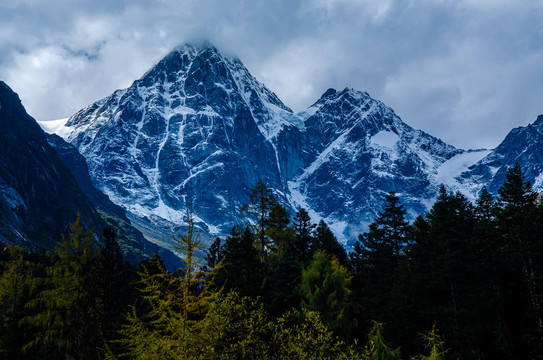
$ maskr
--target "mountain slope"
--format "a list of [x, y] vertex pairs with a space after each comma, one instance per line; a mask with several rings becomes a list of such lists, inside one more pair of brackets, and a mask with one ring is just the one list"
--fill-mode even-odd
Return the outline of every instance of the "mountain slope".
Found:
[[35, 120], [27, 114], [19, 98], [4, 82], [0, 82], [0, 231], [0, 242], [17, 244], [30, 248], [52, 248], [63, 233], [69, 229], [68, 225], [75, 220], [78, 212], [89, 226], [101, 225], [102, 221], [89, 200], [81, 190], [65, 165], [61, 162], [53, 148], [47, 143], [44, 133]]
[[539, 115], [534, 123], [524, 127], [520, 127], [513, 129], [497, 147], [481, 160], [469, 167], [467, 171], [461, 173], [456, 179], [464, 189], [471, 189], [471, 192], [478, 193], [483, 187], [487, 187], [490, 192], [496, 194], [498, 190], [504, 182], [507, 170], [517, 162], [520, 164], [527, 179], [534, 185], [534, 189], [538, 191], [543, 191], [543, 115]]
[[381, 211], [388, 191], [395, 191], [413, 216], [427, 210], [427, 203], [432, 200], [439, 184], [436, 180], [438, 167], [454, 156], [463, 152], [423, 132], [412, 128], [406, 124], [389, 108], [379, 101], [373, 99], [366, 93], [349, 89], [341, 91], [329, 89], [314, 105], [299, 115], [304, 118], [306, 149], [304, 153], [304, 169], [288, 183], [296, 201], [312, 209], [329, 222], [336, 225], [336, 232], [341, 232], [350, 237], [356, 236]]
[[156, 216], [182, 224], [187, 196], [192, 197], [200, 218], [198, 223], [209, 233], [227, 233], [231, 225], [238, 220], [239, 207], [247, 201], [247, 191], [259, 178], [280, 192], [286, 191], [286, 184], [272, 139], [280, 128], [293, 117], [292, 112], [270, 91], [252, 77], [239, 60], [224, 57], [210, 44], [197, 45], [186, 45], [175, 49], [128, 89], [118, 91], [82, 110], [68, 120], [64, 133], [65, 139], [74, 144], [87, 160], [93, 183], [116, 203], [121, 204], [136, 217]]

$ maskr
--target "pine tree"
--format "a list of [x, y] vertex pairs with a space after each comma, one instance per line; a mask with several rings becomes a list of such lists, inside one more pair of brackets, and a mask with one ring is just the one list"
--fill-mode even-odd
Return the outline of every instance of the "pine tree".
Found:
[[348, 267], [349, 265], [347, 256], [346, 252], [344, 248], [338, 241], [326, 223], [322, 219], [316, 228], [314, 232], [313, 241], [310, 248], [312, 253], [316, 253], [318, 250], [322, 250], [335, 257], [336, 257], [339, 262], [343, 266]]
[[311, 219], [308, 214], [306, 210], [302, 208], [295, 214], [294, 221], [295, 239], [297, 252], [299, 261], [303, 264], [309, 262], [313, 255], [311, 251], [310, 246], [313, 242], [312, 234], [314, 229], [316, 225], [311, 223]]
[[285, 250], [280, 260], [276, 265], [270, 277], [270, 292], [265, 300], [269, 305], [270, 312], [275, 315], [279, 315], [290, 309], [298, 307], [300, 302], [298, 291], [298, 287], [300, 283], [302, 270], [296, 256], [296, 250], [293, 244], [290, 244]]
[[29, 329], [19, 323], [25, 313], [24, 308], [35, 287], [35, 278], [36, 266], [26, 258], [24, 250], [18, 246], [9, 246], [3, 251], [7, 256], [6, 260], [0, 263], [0, 359], [17, 359], [22, 358], [21, 353], [21, 349], [25, 342], [29, 340]]
[[294, 230], [289, 226], [290, 222], [290, 215], [284, 206], [276, 202], [272, 207], [269, 215], [268, 224], [266, 231], [267, 234], [273, 243], [272, 251], [276, 254], [280, 255], [290, 243], [294, 241]]
[[481, 289], [480, 275], [481, 267], [479, 246], [474, 240], [476, 219], [473, 206], [461, 193], [449, 194], [442, 185], [437, 199], [429, 213], [424, 217], [420, 217], [413, 223], [413, 243], [409, 249], [413, 295], [413, 309], [407, 311], [420, 326], [427, 328], [438, 322], [455, 349], [466, 348], [471, 339], [461, 330], [471, 322], [473, 304], [480, 300]]
[[[530, 344], [515, 340], [517, 352], [526, 347], [531, 347], [537, 352], [543, 351], [543, 317], [540, 300], [543, 289], [538, 279], [543, 275], [543, 245], [540, 239], [540, 235], [543, 230], [541, 223], [541, 209], [536, 205], [537, 194], [533, 191], [530, 183], [526, 180], [519, 164], [515, 162], [515, 165], [507, 171], [505, 181], [498, 191], [502, 206], [498, 213], [499, 228], [504, 240], [503, 249], [507, 252], [502, 255], [507, 258], [508, 266], [513, 272], [505, 273], [507, 286], [511, 288], [522, 283], [523, 287], [517, 289], [514, 293], [515, 297], [510, 297], [509, 302], [515, 302], [516, 306], [507, 311], [512, 314], [508, 317], [509, 326], [524, 332], [525, 334], [529, 333], [537, 340]], [[524, 317], [532, 319], [532, 330], [523, 323], [517, 321]], [[519, 312], [519, 304], [525, 304], [529, 312]], [[516, 281], [520, 277], [522, 282]]]
[[427, 334], [421, 334], [422, 339], [425, 343], [425, 348], [429, 349], [430, 351], [428, 356], [420, 355], [411, 358], [411, 360], [445, 360], [448, 349], [444, 349], [444, 342], [439, 334], [438, 330], [434, 325], [431, 331]]
[[46, 346], [52, 354], [69, 359], [100, 359], [103, 355], [104, 345], [99, 323], [99, 308], [95, 297], [97, 280], [93, 277], [93, 269], [98, 258], [98, 247], [93, 232], [84, 228], [79, 215], [76, 221], [70, 225], [71, 233], [65, 237], [52, 255], [53, 265], [47, 269], [47, 276], [44, 290], [34, 299], [30, 303], [36, 314], [25, 318], [25, 322], [37, 328], [36, 338], [24, 348], [40, 345]]
[[374, 321], [372, 328], [368, 336], [368, 343], [366, 347], [366, 358], [369, 360], [389, 360], [400, 359], [400, 349], [392, 349], [387, 343], [384, 339], [383, 332], [383, 324]]
[[238, 292], [242, 296], [258, 297], [262, 292], [262, 288], [265, 274], [264, 266], [258, 252], [254, 246], [254, 237], [251, 231], [247, 226], [244, 230], [238, 226], [234, 226], [230, 235], [225, 239], [224, 254], [224, 258], [220, 265], [216, 270], [212, 272], [208, 287], [216, 291], [223, 289], [227, 291], [233, 290]]
[[217, 237], [207, 250], [204, 258], [205, 264], [202, 270], [206, 273], [210, 272], [223, 260], [224, 256], [223, 242], [221, 238]]
[[[405, 210], [394, 193], [389, 193], [386, 198], [387, 203], [383, 211], [369, 227], [369, 231], [359, 236], [359, 240], [354, 246], [354, 250], [350, 255], [352, 267], [354, 271], [353, 286], [355, 293], [353, 297], [358, 309], [360, 324], [366, 324], [371, 320], [375, 319], [389, 323], [397, 320], [397, 309], [398, 299], [402, 294], [392, 294], [398, 286], [400, 260], [405, 257], [404, 250], [407, 240], [408, 223], [405, 218]], [[365, 327], [361, 328], [365, 333]]]
[[99, 247], [98, 258], [92, 275], [97, 284], [95, 297], [98, 302], [99, 310], [100, 331], [106, 342], [110, 345], [113, 340], [117, 339], [117, 331], [124, 319], [123, 314], [128, 311], [129, 305], [133, 298], [132, 278], [130, 265], [124, 262], [117, 239], [117, 231], [111, 227], [106, 227], [102, 232], [102, 236], [100, 240]]
[[195, 233], [193, 206], [192, 200], [187, 201], [186, 216], [187, 225], [185, 233], [179, 237], [174, 237], [174, 242], [178, 244], [174, 248], [181, 251], [185, 254], [185, 262], [184, 275], [185, 281], [183, 285], [183, 316], [182, 314], [183, 337], [186, 336], [188, 321], [188, 315], [189, 309], [192, 305], [191, 292], [193, 285], [195, 269], [201, 261], [195, 256], [196, 251], [201, 250], [204, 246], [202, 242], [199, 238], [199, 233]]
[[269, 217], [272, 210], [277, 203], [277, 199], [270, 188], [261, 180], [259, 179], [253, 188], [250, 189], [249, 194], [249, 204], [247, 204], [242, 207], [242, 214], [252, 216], [254, 223], [253, 228], [261, 258], [266, 263], [268, 259], [268, 252], [271, 248], [272, 242], [267, 233], [267, 231], [269, 224]]
[[329, 329], [340, 335], [347, 337], [351, 325], [349, 317], [350, 311], [348, 300], [350, 292], [349, 287], [351, 277], [347, 269], [341, 265], [336, 258], [332, 258], [324, 251], [317, 251], [314, 256], [313, 260], [308, 267], [302, 273], [302, 280], [300, 286], [300, 293], [302, 300], [302, 309], [309, 311], [316, 311], [320, 313], [324, 322]]

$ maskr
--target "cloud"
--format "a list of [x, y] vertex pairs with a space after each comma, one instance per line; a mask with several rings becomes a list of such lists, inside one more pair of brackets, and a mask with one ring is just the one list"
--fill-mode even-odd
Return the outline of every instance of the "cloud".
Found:
[[66, 117], [94, 101], [131, 84], [172, 48], [182, 42], [197, 38], [209, 39], [222, 50], [239, 56], [253, 74], [273, 90], [289, 106], [298, 111], [315, 102], [327, 88], [350, 87], [368, 92], [388, 105], [406, 122], [457, 146], [468, 148], [496, 146], [513, 126], [527, 125], [543, 110], [543, 85], [539, 82], [543, 77], [543, 6], [537, 1], [480, 0], [438, 1], [414, 0], [408, 2], [397, 0], [240, 0], [153, 0], [129, 0], [82, 2], [63, 0], [20, 0], [0, 5], [0, 76], [18, 92], [31, 115], [43, 120]]

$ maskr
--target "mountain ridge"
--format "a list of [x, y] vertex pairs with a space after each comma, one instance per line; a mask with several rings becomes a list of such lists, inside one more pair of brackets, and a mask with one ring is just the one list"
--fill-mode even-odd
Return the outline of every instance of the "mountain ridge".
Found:
[[341, 90], [329, 89], [308, 109], [294, 113], [270, 90], [251, 75], [238, 58], [224, 56], [208, 42], [201, 46], [187, 44], [176, 47], [132, 85], [90, 105], [72, 116], [57, 132], [76, 147], [88, 161], [93, 183], [133, 215], [142, 219], [152, 215], [181, 224], [187, 197], [194, 198], [199, 216], [197, 223], [210, 234], [226, 234], [232, 224], [240, 221], [239, 208], [246, 202], [248, 189], [259, 180], [264, 181], [292, 213], [305, 206], [315, 221], [325, 219], [344, 242], [354, 239], [381, 210], [387, 191], [397, 192], [412, 218], [428, 209], [443, 181], [454, 190], [467, 189], [472, 199], [479, 189], [475, 163], [492, 155], [493, 151], [458, 149], [422, 131], [405, 124], [391, 109], [365, 92], [347, 88]]

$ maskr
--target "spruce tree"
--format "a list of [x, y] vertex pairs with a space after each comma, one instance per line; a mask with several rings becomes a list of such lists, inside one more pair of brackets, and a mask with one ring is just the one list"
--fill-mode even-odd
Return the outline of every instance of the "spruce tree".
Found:
[[313, 241], [310, 247], [312, 253], [315, 253], [320, 250], [324, 251], [333, 256], [337, 259], [342, 266], [348, 267], [349, 265], [347, 255], [344, 247], [341, 245], [324, 220], [321, 220], [316, 228], [312, 239]]
[[70, 225], [71, 233], [55, 248], [55, 252], [51, 255], [53, 265], [47, 269], [47, 277], [44, 284], [45, 289], [29, 304], [37, 313], [26, 318], [25, 322], [37, 328], [37, 334], [35, 339], [24, 347], [44, 346], [56, 357], [61, 357], [69, 359], [100, 359], [103, 355], [104, 342], [101, 334], [99, 321], [100, 309], [96, 299], [96, 288], [97, 280], [93, 275], [99, 251], [94, 233], [84, 228], [79, 215], [76, 221]]
[[340, 264], [338, 260], [334, 257], [330, 257], [326, 252], [321, 250], [316, 252], [310, 265], [302, 273], [302, 278], [299, 290], [302, 301], [302, 309], [308, 311], [315, 311], [319, 312], [326, 326], [337, 334], [348, 338], [351, 325], [350, 312], [350, 306], [348, 301], [350, 292], [349, 288], [351, 276], [346, 268]]
[[[524, 333], [525, 335], [517, 340], [513, 339], [514, 352], [530, 347], [532, 352], [543, 352], [543, 315], [540, 300], [543, 289], [540, 279], [543, 274], [543, 245], [539, 235], [543, 230], [541, 223], [541, 208], [536, 205], [537, 194], [533, 191], [530, 183], [526, 180], [519, 164], [515, 162], [515, 165], [507, 171], [505, 181], [498, 191], [501, 207], [498, 213], [498, 220], [499, 228], [504, 240], [503, 248], [505, 252], [503, 255], [510, 270], [503, 273], [507, 288], [517, 288], [506, 300], [511, 306], [506, 305], [508, 316], [508, 327], [514, 329], [515, 333]], [[531, 319], [532, 327], [528, 326], [523, 322], [518, 321], [523, 318]], [[535, 340], [529, 342], [523, 340], [531, 337]], [[518, 311], [523, 308], [529, 311]]]
[[311, 223], [311, 219], [308, 214], [306, 210], [302, 207], [296, 214], [293, 220], [293, 222], [295, 233], [295, 246], [297, 251], [297, 255], [299, 260], [302, 264], [305, 264], [311, 260], [313, 254], [311, 251], [310, 246], [313, 242], [312, 234], [314, 229], [316, 225]]
[[248, 227], [244, 229], [238, 226], [234, 226], [230, 234], [225, 240], [224, 253], [224, 257], [222, 263], [210, 275], [209, 287], [213, 290], [236, 291], [242, 296], [256, 297], [262, 294], [262, 288], [265, 275], [265, 270], [258, 251], [254, 246], [254, 235]]
[[269, 305], [270, 312], [274, 315], [280, 315], [286, 311], [299, 306], [300, 300], [298, 292], [298, 288], [301, 278], [302, 269], [298, 261], [296, 249], [293, 244], [289, 244], [283, 253], [281, 258], [274, 268], [270, 278], [270, 290], [265, 300]]
[[267, 231], [269, 224], [269, 217], [272, 210], [277, 203], [277, 199], [270, 188], [261, 180], [259, 179], [253, 188], [251, 188], [248, 195], [250, 202], [242, 207], [242, 214], [253, 217], [254, 226], [252, 224], [253, 232], [255, 235], [258, 249], [262, 260], [266, 263], [268, 260], [268, 252], [272, 246], [272, 242], [267, 233]]
[[394, 193], [389, 193], [386, 197], [387, 203], [384, 209], [369, 227], [369, 231], [359, 236], [359, 240], [354, 246], [354, 250], [350, 255], [352, 267], [354, 271], [353, 288], [355, 292], [354, 298], [356, 303], [363, 332], [365, 332], [364, 324], [368, 324], [371, 319], [389, 323], [397, 320], [399, 314], [397, 314], [398, 299], [402, 294], [393, 294], [394, 290], [400, 286], [398, 283], [400, 262], [405, 257], [404, 250], [407, 240], [408, 223], [405, 218], [405, 210]]

